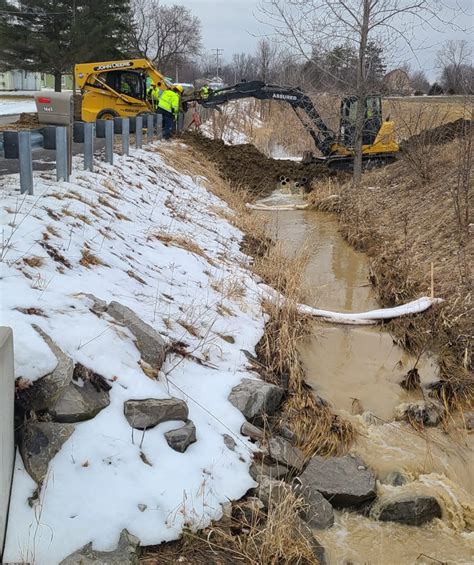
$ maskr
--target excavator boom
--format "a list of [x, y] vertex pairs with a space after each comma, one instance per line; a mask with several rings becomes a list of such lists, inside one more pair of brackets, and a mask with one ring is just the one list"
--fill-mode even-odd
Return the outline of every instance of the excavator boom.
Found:
[[[242, 83], [212, 92], [205, 98], [196, 95], [187, 101], [195, 101], [208, 108], [215, 108], [230, 101], [248, 98], [282, 101], [287, 102], [294, 110], [304, 127], [312, 137], [316, 147], [324, 157], [322, 159], [310, 155], [310, 161], [325, 161], [333, 169], [352, 169], [354, 151], [355, 125], [353, 118], [358, 100], [355, 96], [344, 98], [341, 105], [341, 121], [339, 135], [328, 127], [318, 112], [310, 97], [298, 87], [287, 87], [267, 84], [261, 81], [242, 82]], [[393, 121], [382, 122], [380, 95], [368, 95], [365, 100], [365, 120], [363, 128], [363, 158], [364, 166], [369, 168], [386, 164], [395, 160], [399, 147], [395, 140]]]

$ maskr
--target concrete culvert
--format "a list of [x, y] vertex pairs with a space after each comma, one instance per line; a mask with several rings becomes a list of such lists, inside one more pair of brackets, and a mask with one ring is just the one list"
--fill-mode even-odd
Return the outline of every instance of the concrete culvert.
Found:
[[284, 181], [285, 180], [285, 176], [284, 175], [280, 175], [279, 179], [280, 181]]
[[281, 182], [281, 186], [286, 186], [287, 182], [284, 180], [282, 181]]
[[300, 187], [300, 183], [299, 182], [295, 182], [295, 185], [294, 183], [295, 188], [299, 188]]
[[304, 176], [301, 180], [301, 183], [304, 184], [308, 182], [308, 179], [305, 177]]
[[290, 183], [291, 181], [291, 179], [287, 177], [286, 180], [285, 178], [286, 183]]

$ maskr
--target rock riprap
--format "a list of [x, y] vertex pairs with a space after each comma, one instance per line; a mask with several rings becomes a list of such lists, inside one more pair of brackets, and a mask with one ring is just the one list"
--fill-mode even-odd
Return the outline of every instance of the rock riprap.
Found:
[[318, 456], [313, 457], [304, 471], [299, 478], [301, 482], [302, 489], [310, 491], [314, 490], [320, 492], [334, 507], [343, 508], [357, 506], [374, 498], [376, 494], [375, 474], [367, 468], [361, 458], [349, 455], [345, 456], [325, 458]]
[[259, 424], [264, 420], [264, 416], [270, 416], [274, 414], [279, 407], [285, 393], [283, 388], [260, 380], [248, 379], [244, 379], [237, 386], [233, 388], [229, 396], [229, 401], [242, 412], [246, 419], [255, 424]]
[[183, 427], [166, 432], [165, 435], [166, 440], [169, 446], [177, 452], [184, 453], [190, 444], [196, 442], [196, 429], [194, 424], [191, 420], [187, 420]]
[[57, 359], [57, 364], [54, 370], [50, 373], [32, 382], [31, 385], [25, 388], [18, 389], [16, 393], [16, 404], [26, 411], [39, 411], [47, 409], [55, 403], [64, 390], [71, 382], [73, 376], [74, 366], [73, 360], [61, 350], [57, 344], [37, 325], [33, 325], [33, 327], [47, 344]]
[[107, 314], [123, 325], [128, 328], [135, 338], [137, 348], [140, 352], [142, 360], [147, 363], [155, 369], [159, 370], [163, 364], [166, 354], [166, 343], [154, 328], [141, 319], [129, 308], [113, 300], [107, 307]]
[[163, 422], [172, 421], [188, 421], [188, 408], [186, 402], [177, 398], [170, 398], [168, 399], [157, 399], [127, 400], [124, 404], [124, 414], [128, 422], [133, 428], [143, 430], [152, 428]]
[[92, 542], [86, 545], [63, 560], [59, 565], [138, 565], [139, 561], [138, 552], [139, 540], [124, 529], [121, 533], [117, 548], [109, 552], [92, 550]]
[[55, 422], [72, 423], [88, 420], [96, 416], [102, 410], [110, 404], [108, 391], [98, 390], [90, 381], [86, 381], [80, 385], [72, 382], [64, 390], [54, 405], [48, 410]]
[[439, 503], [435, 497], [424, 495], [412, 495], [405, 493], [396, 498], [390, 497], [384, 500], [384, 497], [380, 498], [371, 510], [371, 517], [383, 521], [391, 521], [408, 525], [420, 526], [442, 516], [442, 511]]
[[47, 475], [49, 463], [59, 451], [64, 443], [69, 439], [75, 429], [73, 424], [64, 424], [52, 422], [40, 422], [30, 421], [25, 423], [20, 436], [20, 442], [19, 446], [21, 455], [26, 469], [29, 474], [37, 484], [41, 484]]

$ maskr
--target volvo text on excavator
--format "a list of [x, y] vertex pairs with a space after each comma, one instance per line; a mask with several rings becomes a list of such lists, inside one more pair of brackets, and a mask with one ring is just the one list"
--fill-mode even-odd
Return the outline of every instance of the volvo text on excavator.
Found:
[[[338, 135], [328, 127], [316, 109], [310, 97], [299, 88], [270, 85], [260, 81], [242, 82], [242, 83], [212, 92], [206, 99], [195, 97], [191, 99], [208, 108], [215, 108], [230, 101], [252, 97], [257, 99], [283, 101], [289, 103], [312, 138], [322, 157], [316, 157], [311, 153], [305, 154], [303, 162], [324, 162], [332, 169], [346, 170], [352, 168], [356, 133], [356, 120], [358, 97], [352, 96], [343, 98], [340, 107], [340, 125]], [[370, 168], [394, 162], [399, 151], [399, 146], [395, 139], [395, 126], [393, 121], [382, 119], [382, 103], [380, 94], [371, 94], [366, 97], [363, 133], [363, 168]]]

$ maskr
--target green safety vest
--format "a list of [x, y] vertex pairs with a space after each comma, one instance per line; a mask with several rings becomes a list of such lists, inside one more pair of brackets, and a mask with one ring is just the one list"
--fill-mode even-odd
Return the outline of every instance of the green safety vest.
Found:
[[147, 99], [151, 101], [153, 106], [156, 110], [159, 104], [159, 99], [162, 93], [161, 89], [160, 89], [156, 86], [150, 86], [147, 90]]
[[158, 103], [159, 108], [169, 112], [177, 116], [178, 112], [179, 112], [180, 98], [178, 94], [172, 90], [164, 90], [159, 98]]

